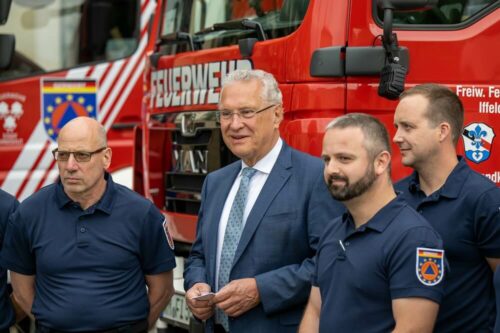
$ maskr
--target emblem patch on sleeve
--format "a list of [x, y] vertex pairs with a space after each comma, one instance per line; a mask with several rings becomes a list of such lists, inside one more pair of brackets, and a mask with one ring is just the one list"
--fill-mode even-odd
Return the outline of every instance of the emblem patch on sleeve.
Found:
[[438, 284], [441, 282], [444, 275], [444, 250], [426, 248], [418, 247], [416, 250], [417, 259], [416, 262], [416, 274], [420, 282], [425, 285], [429, 286], [433, 286]]
[[174, 242], [172, 237], [169, 231], [168, 224], [169, 224], [167, 218], [165, 218], [163, 224], [162, 224], [166, 239], [170, 248], [173, 250], [174, 250]]

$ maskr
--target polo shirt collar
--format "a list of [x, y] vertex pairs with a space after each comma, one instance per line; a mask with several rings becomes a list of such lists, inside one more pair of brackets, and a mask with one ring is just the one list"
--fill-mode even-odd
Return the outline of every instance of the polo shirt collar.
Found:
[[[107, 214], [111, 214], [113, 204], [116, 190], [112, 177], [107, 171], [104, 176], [106, 183], [106, 188], [104, 193], [100, 200], [93, 206], [95, 210], [99, 210]], [[59, 178], [56, 185], [55, 194], [57, 206], [61, 209], [67, 205], [73, 202], [71, 198], [65, 193], [62, 183]]]
[[[467, 177], [469, 170], [469, 168], [462, 156], [457, 156], [458, 162], [450, 174], [447, 178], [444, 185], [438, 190], [436, 192], [437, 195], [453, 199], [458, 197]], [[415, 170], [410, 177], [409, 186], [409, 190], [413, 195], [420, 191], [420, 187], [418, 174]]]
[[[392, 222], [396, 216], [400, 213], [401, 209], [407, 205], [401, 195], [397, 195], [397, 197], [392, 200], [375, 214], [368, 222], [356, 229], [356, 231], [364, 232], [367, 229], [371, 229], [380, 233], [382, 233]], [[354, 222], [352, 217], [349, 212], [343, 214], [342, 222], [349, 223], [354, 229]]]
[[66, 205], [72, 202], [72, 200], [68, 197], [64, 191], [62, 183], [59, 176], [56, 186], [55, 191], [55, 195], [57, 206], [61, 209]]
[[99, 201], [95, 204], [96, 209], [100, 210], [105, 213], [109, 215], [111, 214], [115, 196], [116, 188], [116, 187], [112, 179], [112, 176], [108, 173], [106, 171], [104, 177], [107, 182], [106, 189], [103, 195]]
[[466, 163], [464, 158], [462, 156], [458, 156], [459, 161], [448, 177], [444, 185], [440, 191], [441, 196], [452, 198], [457, 198], [459, 195], [468, 175], [470, 169]]

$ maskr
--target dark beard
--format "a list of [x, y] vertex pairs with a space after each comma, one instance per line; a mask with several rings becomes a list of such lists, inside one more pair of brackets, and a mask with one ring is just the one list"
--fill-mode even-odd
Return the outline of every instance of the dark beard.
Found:
[[[339, 201], [347, 201], [357, 197], [361, 195], [367, 191], [372, 185], [376, 179], [376, 176], [372, 165], [366, 172], [364, 176], [359, 180], [351, 185], [348, 178], [344, 176], [337, 174], [331, 175], [328, 179], [328, 187], [331, 194], [333, 198]], [[345, 186], [338, 186], [332, 185], [334, 180], [341, 180], [345, 182]]]

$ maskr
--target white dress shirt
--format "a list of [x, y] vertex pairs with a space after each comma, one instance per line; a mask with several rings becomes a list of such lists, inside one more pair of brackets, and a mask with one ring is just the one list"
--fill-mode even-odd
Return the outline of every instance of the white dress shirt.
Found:
[[[243, 228], [245, 225], [248, 217], [268, 177], [278, 158], [280, 152], [283, 145], [283, 141], [280, 137], [277, 142], [270, 152], [267, 154], [252, 167], [257, 170], [257, 171], [250, 180], [248, 196], [243, 216]], [[231, 208], [241, 181], [241, 169], [233, 184], [225, 202], [219, 223], [217, 247], [216, 268], [216, 277], [215, 286], [218, 286], [218, 276], [220, 264], [221, 252], [223, 244], [225, 232]], [[242, 161], [242, 169], [249, 166]]]

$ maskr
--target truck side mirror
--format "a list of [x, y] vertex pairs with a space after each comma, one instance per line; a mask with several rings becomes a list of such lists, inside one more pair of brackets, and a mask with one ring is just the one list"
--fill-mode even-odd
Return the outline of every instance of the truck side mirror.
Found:
[[15, 47], [15, 37], [14, 35], [6, 34], [0, 34], [0, 69], [5, 69], [9, 67], [13, 58]]
[[2, 25], [6, 23], [9, 15], [11, 4], [11, 0], [4, 0], [0, 1], [0, 25]]
[[373, 76], [380, 75], [379, 95], [389, 99], [397, 99], [404, 88], [404, 84], [410, 61], [410, 56], [407, 48], [399, 46], [396, 34], [392, 32], [392, 15], [394, 11], [403, 10], [420, 9], [425, 10], [436, 4], [439, 0], [377, 0], [377, 4], [384, 12], [382, 46], [353, 46], [335, 45], [316, 49], [313, 53], [310, 64], [310, 76], [315, 77]]
[[436, 0], [378, 0], [376, 4], [384, 10], [383, 31], [382, 43], [386, 54], [386, 64], [382, 69], [379, 83], [378, 94], [382, 97], [394, 100], [399, 98], [399, 95], [404, 91], [407, 68], [400, 63], [400, 49], [396, 34], [392, 32], [393, 18], [393, 11], [397, 10], [420, 9], [425, 9], [438, 2]]
[[[14, 54], [15, 46], [15, 39], [14, 35], [6, 34], [0, 34], [0, 69], [4, 69], [9, 67], [11, 63]], [[0, 0], [0, 25], [6, 24], [9, 14], [12, 0]]]

